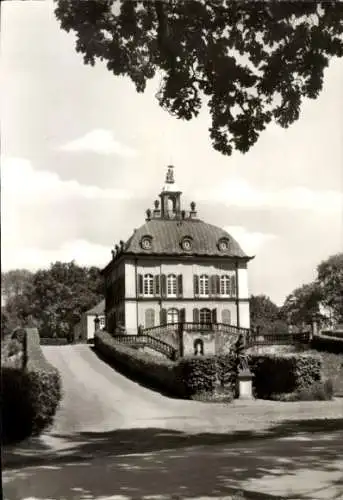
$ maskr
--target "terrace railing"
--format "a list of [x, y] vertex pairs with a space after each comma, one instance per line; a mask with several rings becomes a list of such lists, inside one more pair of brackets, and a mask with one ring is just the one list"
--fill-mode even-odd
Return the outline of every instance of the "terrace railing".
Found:
[[233, 325], [222, 323], [210, 323], [190, 322], [186, 322], [182, 323], [178, 322], [179, 323], [171, 323], [160, 325], [155, 326], [150, 328], [146, 328], [141, 330], [141, 334], [147, 334], [153, 336], [157, 335], [166, 334], [170, 332], [174, 332], [182, 330], [184, 332], [195, 332], [200, 333], [217, 332], [228, 333], [228, 334], [248, 336], [250, 331], [249, 329], [245, 328], [238, 327]]
[[173, 360], [177, 358], [177, 350], [171, 345], [161, 340], [146, 334], [140, 335], [114, 335], [113, 337], [118, 343], [125, 344], [130, 346], [139, 347], [149, 347]]
[[310, 343], [311, 339], [311, 332], [289, 333], [262, 334], [258, 334], [255, 332], [253, 332], [248, 335], [247, 340], [246, 347], [258, 346], [279, 345], [306, 345]]

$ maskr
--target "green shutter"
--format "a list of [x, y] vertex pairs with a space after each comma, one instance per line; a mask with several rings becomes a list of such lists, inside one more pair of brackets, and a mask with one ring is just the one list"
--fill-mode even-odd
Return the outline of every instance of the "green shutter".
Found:
[[197, 296], [199, 295], [199, 277], [198, 275], [194, 275], [193, 279], [194, 287], [194, 295]]
[[220, 276], [218, 275], [215, 276], [216, 286], [216, 295], [220, 295]]
[[160, 275], [156, 275], [154, 278], [154, 295], [160, 296]]
[[182, 297], [183, 295], [183, 277], [181, 273], [177, 278], [177, 295], [178, 297]]
[[166, 275], [162, 274], [161, 277], [161, 295], [162, 297], [166, 297]]
[[199, 323], [200, 321], [200, 316], [199, 309], [195, 308], [194, 310], [193, 308], [193, 322], [195, 323]]
[[166, 309], [161, 309], [160, 314], [160, 324], [162, 325], [166, 325], [167, 323], [167, 313]]
[[180, 310], [179, 317], [179, 322], [184, 323], [185, 323], [186, 319], [185, 316], [186, 318], [186, 312], [185, 308], [183, 308]]
[[217, 323], [217, 310], [216, 308], [212, 310], [212, 323]]
[[139, 274], [138, 277], [138, 294], [141, 295], [143, 294], [143, 278], [142, 274]]

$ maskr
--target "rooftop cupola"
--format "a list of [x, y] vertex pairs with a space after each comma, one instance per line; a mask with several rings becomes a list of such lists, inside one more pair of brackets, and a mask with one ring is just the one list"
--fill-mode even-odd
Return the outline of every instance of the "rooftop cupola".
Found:
[[160, 194], [159, 195], [160, 200], [156, 199], [154, 202], [154, 208], [146, 210], [146, 221], [154, 220], [158, 219], [163, 220], [178, 220], [180, 221], [192, 219], [197, 219], [197, 213], [195, 209], [195, 204], [193, 201], [190, 205], [190, 210], [182, 210], [181, 205], [181, 195], [182, 193], [175, 184], [174, 173], [174, 166], [168, 166], [164, 185]]
[[162, 191], [159, 195], [161, 199], [161, 219], [173, 219], [181, 217], [181, 196], [182, 192], [178, 190], [178, 189], [175, 183], [174, 174], [174, 166], [168, 166], [168, 168], [164, 185]]

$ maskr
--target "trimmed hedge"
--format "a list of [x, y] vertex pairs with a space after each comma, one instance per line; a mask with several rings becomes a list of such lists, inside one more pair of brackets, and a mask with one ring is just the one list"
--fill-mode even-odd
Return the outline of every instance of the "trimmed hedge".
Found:
[[165, 391], [169, 394], [178, 397], [189, 398], [197, 394], [213, 392], [221, 380], [226, 380], [228, 367], [231, 367], [232, 360], [230, 356], [223, 356], [223, 360], [227, 358], [226, 367], [219, 370], [217, 364], [217, 359], [213, 356], [194, 356], [182, 358], [176, 362], [158, 356], [154, 356], [136, 349], [119, 343], [107, 332], [101, 331], [95, 334], [94, 346], [97, 351], [118, 370], [127, 375], [158, 390]]
[[291, 393], [307, 387], [316, 382], [321, 380], [321, 375], [322, 361], [320, 355], [301, 353], [282, 353], [280, 354], [252, 354], [248, 355], [248, 360], [250, 369], [254, 375], [253, 386], [255, 397], [262, 399], [269, 399], [277, 394]]
[[[198, 395], [215, 393], [220, 388], [224, 388], [234, 396], [238, 396], [237, 389], [238, 359], [234, 352], [215, 356], [188, 356], [180, 359], [176, 362], [157, 356], [156, 357], [128, 346], [121, 344], [106, 332], [98, 332], [95, 336], [94, 346], [99, 353], [117, 369], [135, 379], [147, 384], [156, 389], [166, 391], [170, 394], [180, 397], [192, 398]], [[278, 354], [248, 354], [249, 367], [254, 375], [253, 384], [255, 396], [261, 399], [275, 398], [278, 394], [292, 393], [308, 387], [321, 380], [321, 359], [320, 355], [302, 353], [282, 353]]]
[[319, 351], [323, 351], [328, 352], [339, 354], [343, 354], [343, 338], [320, 334], [313, 337], [311, 343], [311, 347]]
[[217, 377], [216, 378], [217, 369], [215, 356], [194, 356], [182, 358], [178, 362], [180, 381], [184, 388], [185, 394], [190, 397], [196, 394], [213, 392], [215, 389]]
[[138, 350], [119, 343], [108, 333], [103, 331], [100, 331], [95, 334], [94, 343], [94, 348], [108, 361], [117, 369], [127, 375], [137, 379], [159, 390], [166, 390], [174, 395], [182, 396], [182, 388], [177, 380], [177, 376], [176, 363], [167, 359], [157, 356], [155, 357]]
[[51, 425], [62, 395], [61, 380], [58, 371], [47, 362], [40, 348], [38, 329], [26, 329], [26, 357], [27, 361], [25, 369], [18, 369], [7, 367], [2, 368], [2, 438], [4, 444], [13, 444], [21, 441], [31, 436], [38, 436]]

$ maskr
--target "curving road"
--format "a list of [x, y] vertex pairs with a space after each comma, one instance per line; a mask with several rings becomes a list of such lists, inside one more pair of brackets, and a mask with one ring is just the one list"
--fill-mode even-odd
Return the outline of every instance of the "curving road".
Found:
[[[98, 358], [88, 345], [58, 347], [48, 346], [43, 348], [45, 356], [61, 372], [64, 396], [52, 430], [42, 437], [3, 452], [3, 474], [4, 496], [5, 500], [91, 499], [104, 500], [109, 499], [154, 498], [246, 498], [267, 499], [271, 493], [281, 496], [292, 494], [294, 498], [321, 499], [343, 499], [342, 454], [343, 430], [343, 400], [331, 402], [280, 403], [261, 401], [244, 402], [236, 401], [231, 404], [212, 404], [171, 399], [149, 390], [126, 378]], [[333, 420], [310, 423], [284, 422], [324, 418]], [[260, 492], [260, 496], [238, 496], [237, 491]], [[273, 423], [275, 430], [269, 435], [263, 433]]]

